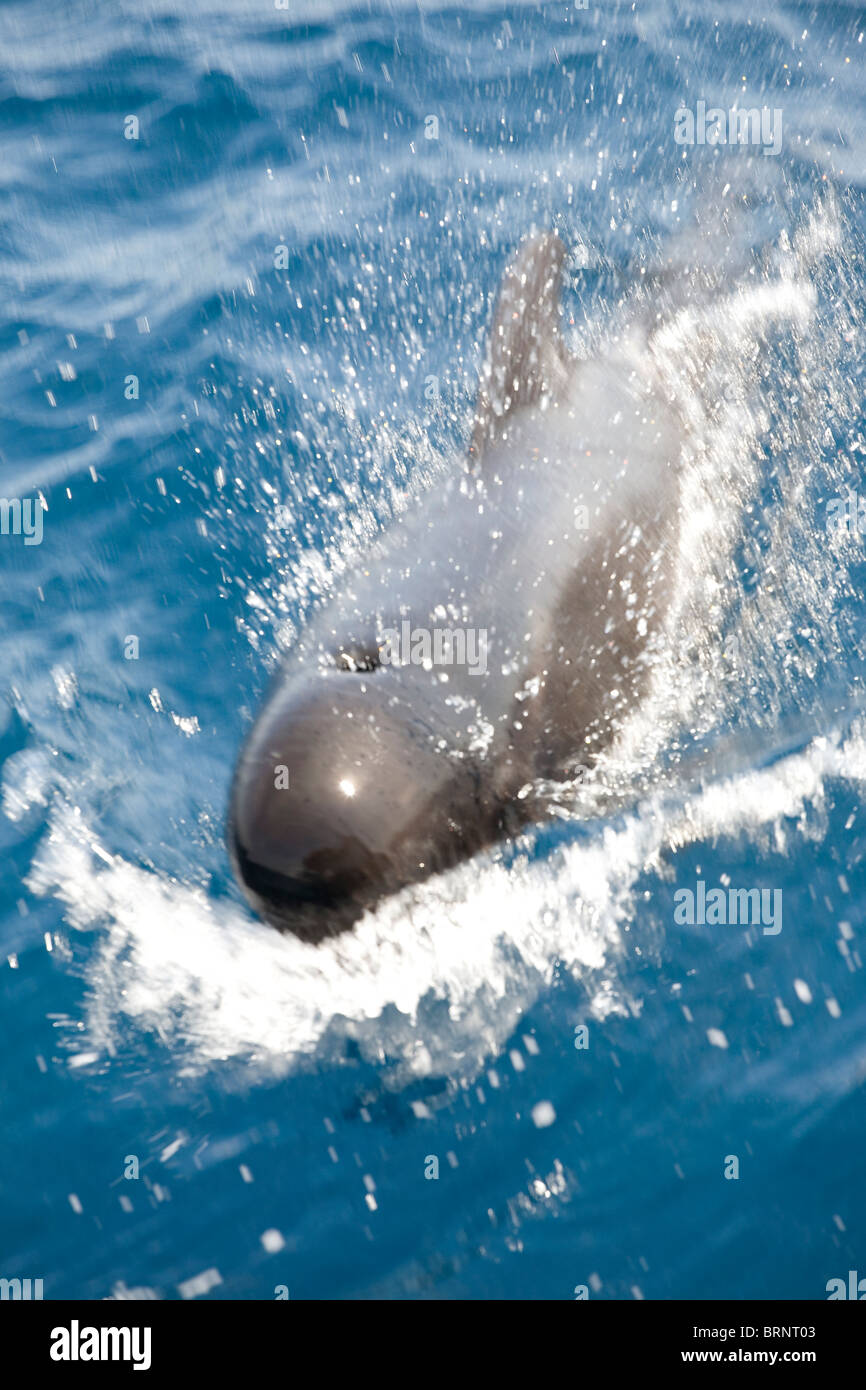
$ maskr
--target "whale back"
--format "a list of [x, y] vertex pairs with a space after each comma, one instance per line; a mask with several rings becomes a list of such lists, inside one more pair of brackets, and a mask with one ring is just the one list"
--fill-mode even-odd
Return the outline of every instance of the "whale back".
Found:
[[[566, 351], [559, 328], [561, 284], [566, 249], [552, 232], [528, 239], [503, 277], [492, 322], [489, 352], [474, 418], [470, 460], [480, 465], [473, 481], [460, 472], [426, 495], [368, 552], [364, 565], [300, 640], [298, 663], [318, 658], [375, 667], [383, 632], [408, 621], [411, 630], [463, 627], [486, 636], [487, 668], [375, 670], [369, 680], [412, 682], [415, 707], [439, 732], [444, 726], [457, 754], [493, 753], [503, 743], [508, 773], [495, 775], [497, 795], [509, 795], [512, 782], [538, 775], [552, 777], [585, 752], [587, 761], [609, 741], [615, 716], [641, 694], [640, 666], [646, 640], [669, 601], [673, 544], [677, 526], [677, 467], [683, 444], [682, 419], [655, 379], [645, 333], [638, 327], [597, 359], [579, 362]], [[479, 735], [482, 725], [497, 738]]]

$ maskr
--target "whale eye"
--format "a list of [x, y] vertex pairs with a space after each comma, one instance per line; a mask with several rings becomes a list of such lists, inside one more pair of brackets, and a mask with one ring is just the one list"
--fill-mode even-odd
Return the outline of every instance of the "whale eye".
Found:
[[369, 672], [378, 668], [381, 664], [381, 658], [379, 648], [374, 644], [353, 644], [341, 647], [337, 657], [339, 669], [350, 672]]

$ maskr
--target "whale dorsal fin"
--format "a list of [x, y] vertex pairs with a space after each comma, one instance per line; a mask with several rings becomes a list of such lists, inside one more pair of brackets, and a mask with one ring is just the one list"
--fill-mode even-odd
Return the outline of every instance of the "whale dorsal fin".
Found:
[[568, 249], [556, 234], [548, 232], [526, 238], [502, 278], [492, 325], [486, 362], [482, 373], [469, 452], [470, 462], [477, 462], [487, 445], [505, 432], [511, 411], [537, 402], [546, 393], [555, 391], [568, 374], [568, 355], [562, 343], [559, 327], [562, 272]]

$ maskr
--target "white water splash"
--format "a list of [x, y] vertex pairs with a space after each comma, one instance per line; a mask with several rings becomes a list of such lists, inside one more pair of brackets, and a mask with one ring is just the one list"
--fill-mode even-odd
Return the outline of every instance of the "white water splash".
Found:
[[[472, 1076], [501, 1046], [560, 964], [589, 985], [595, 1017], [637, 1006], [622, 994], [616, 968], [635, 914], [634, 890], [641, 876], [660, 872], [664, 856], [690, 843], [745, 834], [783, 853], [822, 816], [826, 778], [866, 782], [866, 739], [858, 726], [846, 737], [823, 737], [766, 770], [745, 772], [678, 799], [658, 793], [614, 825], [601, 826], [584, 842], [565, 844], [539, 860], [520, 857], [509, 867], [486, 856], [383, 904], [351, 933], [316, 947], [280, 935], [229, 904], [213, 902], [205, 893], [107, 854], [75, 811], [59, 810], [30, 877], [31, 891], [56, 894], [74, 931], [99, 931], [87, 969], [86, 1046], [101, 1055], [115, 1051], [128, 1021], [156, 1034], [177, 1053], [181, 1071], [193, 1074], [226, 1059], [252, 1063], [251, 1077], [280, 1074], [328, 1045], [328, 1038], [351, 1036], [369, 1059], [392, 1062], [394, 1078], [461, 1073]], [[77, 1031], [76, 1051], [85, 1044]]]

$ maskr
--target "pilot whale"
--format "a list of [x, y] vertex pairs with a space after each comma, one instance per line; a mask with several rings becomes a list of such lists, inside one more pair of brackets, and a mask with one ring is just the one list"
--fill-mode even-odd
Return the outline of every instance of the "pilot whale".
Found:
[[653, 323], [636, 324], [589, 360], [576, 360], [567, 350], [560, 327], [562, 277], [568, 251], [557, 235], [542, 232], [521, 244], [500, 285], [466, 461], [442, 487], [432, 490], [366, 553], [362, 566], [318, 612], [287, 656], [239, 755], [231, 795], [227, 839], [235, 874], [253, 908], [267, 921], [312, 943], [351, 927], [377, 900], [455, 865], [547, 813], [535, 788], [593, 765], [644, 691], [676, 578], [680, 461], [688, 444], [688, 423], [652, 354]]

